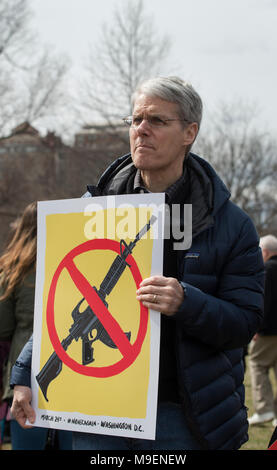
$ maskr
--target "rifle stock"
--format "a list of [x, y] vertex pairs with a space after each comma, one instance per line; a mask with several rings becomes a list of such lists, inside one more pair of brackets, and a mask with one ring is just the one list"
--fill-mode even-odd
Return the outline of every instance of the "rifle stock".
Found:
[[50, 383], [53, 380], [58, 376], [62, 369], [62, 362], [59, 358], [55, 352], [54, 351], [42, 369], [36, 377], [36, 379], [43, 394], [46, 400], [47, 401], [48, 401], [47, 394], [47, 390]]

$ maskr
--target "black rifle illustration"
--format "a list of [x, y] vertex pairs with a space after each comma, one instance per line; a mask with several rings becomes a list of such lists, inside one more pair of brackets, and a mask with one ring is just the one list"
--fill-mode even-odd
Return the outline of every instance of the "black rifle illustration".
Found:
[[[80, 337], [82, 341], [82, 364], [86, 365], [94, 361], [92, 343], [99, 339], [101, 341], [110, 348], [117, 348], [117, 347], [89, 305], [82, 313], [79, 308], [86, 298], [82, 298], [75, 307], [72, 312], [73, 323], [69, 329], [69, 334], [61, 343], [65, 352], [74, 339], [77, 342]], [[104, 279], [101, 284], [99, 290], [94, 285], [93, 287], [104, 304], [107, 308], [106, 296], [109, 295], [119, 280], [125, 269], [128, 264], [126, 259], [132, 252], [136, 244], [150, 228], [150, 227], [157, 219], [153, 214], [148, 223], [139, 231], [134, 240], [128, 246], [124, 240], [120, 240], [120, 254], [117, 255]], [[45, 398], [48, 402], [47, 394], [47, 390], [50, 383], [53, 380], [59, 375], [62, 369], [62, 361], [54, 351], [37, 376], [36, 379]], [[124, 333], [130, 342], [131, 332]], [[96, 331], [95, 337], [92, 336], [92, 330]]]

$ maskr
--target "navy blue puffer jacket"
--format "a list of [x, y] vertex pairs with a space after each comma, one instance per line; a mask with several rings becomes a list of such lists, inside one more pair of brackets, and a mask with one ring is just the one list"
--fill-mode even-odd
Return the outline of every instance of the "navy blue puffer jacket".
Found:
[[210, 449], [237, 449], [248, 439], [247, 432], [248, 427], [246, 410], [244, 406], [244, 371], [242, 361], [242, 347], [248, 343], [260, 324], [263, 308], [263, 263], [259, 252], [257, 236], [250, 220], [243, 212], [230, 202], [225, 201], [214, 213], [214, 224], [194, 238], [189, 252], [185, 253], [179, 273], [186, 286], [187, 295], [177, 315], [179, 328], [177, 328], [180, 387], [183, 394], [186, 412], [196, 435], [204, 437], [203, 445]]
[[[230, 201], [230, 193], [208, 162], [191, 153], [187, 161], [190, 171], [192, 194], [192, 213], [203, 213], [202, 220], [197, 220], [190, 249], [178, 252], [178, 279], [184, 283], [187, 294], [177, 314], [176, 351], [178, 366], [179, 391], [182, 398], [185, 413], [192, 432], [202, 445], [203, 449], [238, 449], [248, 438], [247, 411], [244, 404], [244, 371], [242, 359], [243, 347], [248, 344], [262, 322], [263, 310], [264, 267], [257, 234], [252, 222], [244, 212]], [[119, 194], [126, 191], [126, 183], [132, 171], [132, 158], [128, 155], [115, 161], [106, 171], [100, 180], [97, 189], [102, 194]], [[89, 192], [87, 196], [95, 194], [95, 187], [88, 187]], [[209, 209], [203, 212], [203, 204]]]

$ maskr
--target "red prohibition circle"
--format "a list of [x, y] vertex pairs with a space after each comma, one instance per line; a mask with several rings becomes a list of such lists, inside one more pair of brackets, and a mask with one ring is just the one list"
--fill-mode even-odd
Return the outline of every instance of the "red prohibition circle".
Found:
[[[117, 375], [129, 367], [133, 363], [140, 353], [147, 330], [148, 318], [149, 314], [147, 308], [140, 303], [140, 324], [135, 342], [131, 345], [125, 335], [120, 329], [120, 327], [112, 317], [90, 284], [77, 269], [73, 261], [75, 257], [85, 252], [93, 250], [110, 250], [120, 254], [120, 243], [116, 241], [107, 239], [93, 239], [79, 245], [70, 251], [63, 259], [60, 263], [55, 272], [50, 286], [47, 303], [47, 326], [50, 339], [56, 353], [64, 364], [76, 372], [83, 375], [103, 378]], [[99, 316], [100, 313], [104, 315], [103, 320], [108, 315], [108, 321], [112, 323], [112, 328], [118, 331], [121, 338], [123, 355], [122, 359], [112, 365], [101, 367], [87, 366], [80, 364], [69, 356], [62, 346], [56, 330], [55, 323], [54, 303], [57, 284], [58, 280], [63, 269], [67, 269], [72, 277], [74, 271], [77, 279], [81, 279], [80, 284], [83, 288], [82, 294], [87, 293], [93, 301]], [[126, 259], [129, 265], [137, 289], [142, 279], [140, 272], [133, 257], [130, 253]]]

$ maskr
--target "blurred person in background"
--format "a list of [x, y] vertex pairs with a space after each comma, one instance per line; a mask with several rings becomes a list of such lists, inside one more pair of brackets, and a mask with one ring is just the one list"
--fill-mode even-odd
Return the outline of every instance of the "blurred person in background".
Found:
[[[11, 405], [13, 397], [13, 392], [9, 386], [11, 370], [21, 350], [32, 334], [33, 328], [36, 261], [37, 239], [37, 205], [34, 201], [26, 207], [22, 215], [11, 228], [13, 232], [9, 242], [0, 259], [0, 343], [9, 343], [9, 351], [2, 367], [2, 389], [1, 404]], [[49, 435], [49, 429], [35, 427], [31, 429], [23, 429], [15, 419], [11, 419], [10, 424], [12, 450], [43, 450], [47, 446]], [[58, 436], [60, 448], [71, 449], [72, 436], [70, 432], [61, 431]]]
[[256, 425], [273, 420], [273, 425], [277, 426], [277, 396], [274, 396], [269, 374], [271, 368], [277, 381], [277, 238], [271, 234], [260, 238], [260, 244], [265, 265], [266, 277], [265, 282], [264, 305], [264, 319], [261, 326], [251, 342], [249, 348], [249, 365], [252, 389], [253, 402], [255, 413], [249, 419], [249, 425]]

